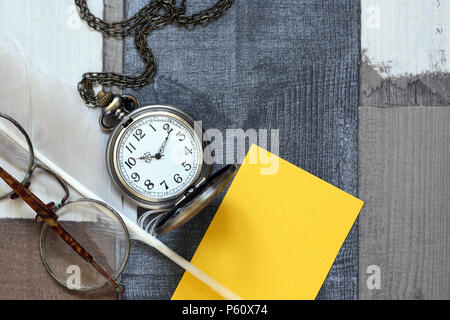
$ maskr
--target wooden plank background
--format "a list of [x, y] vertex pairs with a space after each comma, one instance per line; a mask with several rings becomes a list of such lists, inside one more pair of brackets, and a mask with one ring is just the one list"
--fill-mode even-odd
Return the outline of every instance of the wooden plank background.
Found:
[[[202, 120], [205, 128], [216, 128], [223, 131], [231, 128], [280, 129], [279, 156], [356, 196], [357, 190], [358, 66], [359, 50], [358, 31], [359, 21], [357, 0], [258, 0], [254, 1], [236, 1], [224, 17], [217, 21], [191, 30], [170, 26], [153, 32], [148, 40], [158, 63], [158, 73], [154, 81], [142, 89], [125, 91], [134, 95], [146, 104], [165, 103], [181, 107], [195, 118]], [[131, 289], [125, 296], [130, 299], [165, 299], [170, 298], [184, 272], [153, 251], [136, 244], [133, 248], [132, 257], [124, 275]], [[358, 228], [355, 224], [340, 252], [319, 294], [318, 299], [358, 299]], [[161, 240], [189, 259], [193, 255], [220, 202], [216, 201], [197, 217], [184, 226], [164, 236]], [[133, 40], [127, 38], [124, 71], [130, 74], [142, 73], [142, 61], [135, 52]], [[214, 0], [188, 2], [189, 12], [194, 13], [213, 4]], [[144, 6], [147, 0], [127, 1], [126, 12], [130, 15]]]
[[[75, 115], [72, 119], [78, 119], [84, 132], [98, 130], [97, 117], [92, 113], [83, 113], [79, 105], [71, 101], [40, 112], [40, 106], [34, 98], [40, 94], [32, 91], [23, 94], [24, 87], [18, 87], [25, 84], [30, 72], [35, 72], [33, 79], [37, 78], [49, 86], [55, 82], [46, 82], [48, 78], [57, 81], [59, 85], [52, 88], [46, 88], [40, 84], [33, 84], [43, 89], [42, 93], [52, 94], [52, 90], [61, 90], [70, 91], [76, 97], [76, 85], [84, 71], [102, 69], [102, 40], [100, 35], [91, 31], [78, 17], [73, 1], [32, 0], [0, 1], [0, 9], [3, 14], [0, 20], [0, 32], [4, 40], [9, 37], [16, 42], [3, 44], [20, 47], [17, 59], [20, 63], [10, 68], [16, 68], [15, 73], [9, 80], [25, 80], [17, 83], [18, 94], [13, 105], [9, 105], [3, 101], [0, 110], [13, 116], [27, 129], [36, 148], [48, 155], [59, 165], [67, 169], [77, 167], [85, 162], [79, 159], [75, 162], [74, 155], [63, 157], [57, 152], [62, 152], [77, 144], [93, 146], [100, 140], [104, 140], [101, 134], [91, 138], [89, 143], [77, 138], [78, 134], [71, 135], [68, 126], [66, 132], [60, 131], [55, 135], [51, 130], [58, 127], [55, 122], [49, 129], [49, 123], [58, 121], [59, 112], [67, 115], [71, 113]], [[39, 227], [34, 220], [16, 219], [3, 219], [5, 215], [0, 215], [0, 262], [2, 272], [0, 276], [0, 299], [117, 299], [116, 293], [110, 289], [92, 294], [78, 294], [62, 287], [51, 278], [42, 264], [39, 253]], [[40, 195], [46, 195], [45, 199], [53, 199], [60, 192], [55, 192], [55, 184], [51, 184], [43, 177], [34, 177], [33, 190]], [[27, 208], [22, 204], [4, 200], [1, 205], [3, 214], [14, 208], [19, 212]], [[102, 14], [103, 4], [97, 1], [90, 1], [93, 11], [98, 14]], [[6, 76], [6, 70], [2, 70], [2, 76]], [[72, 199], [76, 198], [77, 194], [72, 194]], [[62, 142], [66, 147], [58, 146]], [[24, 66], [25, 60], [30, 65]], [[57, 99], [52, 102], [61, 101]]]
[[[104, 37], [103, 54], [103, 70], [106, 72], [113, 72], [117, 73], [122, 74], [123, 70], [124, 48], [124, 41], [119, 39]], [[124, 0], [104, 0], [104, 16], [107, 21], [122, 21], [124, 16]], [[115, 87], [111, 90], [116, 93], [120, 93], [120, 88]]]
[[361, 71], [361, 105], [386, 107], [391, 106], [409, 106], [420, 105], [424, 106], [445, 105], [450, 104], [450, 79], [448, 75], [450, 68], [450, 61], [447, 56], [450, 51], [450, 21], [449, 17], [450, 2], [441, 0], [403, 0], [399, 1], [379, 0], [362, 0], [361, 23], [362, 36], [361, 41], [362, 52]]
[[[441, 0], [361, 0], [360, 124], [359, 129], [359, 197], [366, 201], [359, 223], [359, 299], [450, 299], [450, 230], [449, 223], [450, 133], [449, 129], [450, 77], [449, 41], [450, 19], [449, 3]], [[88, 70], [103, 70], [123, 72], [123, 42], [114, 40], [107, 40], [99, 46], [99, 36], [78, 20], [72, 1], [28, 0], [0, 1], [1, 12], [10, 12], [0, 22], [1, 31], [15, 37], [23, 44], [25, 56], [34, 56], [36, 64], [63, 79], [72, 85], [78, 81], [82, 73]], [[32, 267], [3, 273], [4, 279], [23, 279], [14, 283], [16, 291], [0, 291], [0, 298], [37, 298], [60, 299], [101, 298], [101, 296], [74, 296], [53, 284], [40, 263], [36, 246], [27, 245], [18, 249], [23, 255], [15, 255], [9, 251], [5, 251], [0, 265], [13, 264]], [[6, 242], [17, 243], [25, 236], [37, 244], [35, 225], [29, 225], [26, 221], [13, 225], [0, 221], [0, 250], [10, 250], [1, 245]], [[105, 16], [117, 21], [123, 17], [123, 1], [105, 0]], [[367, 268], [374, 265], [379, 266], [381, 271], [381, 288], [372, 290], [367, 287]], [[101, 15], [102, 2], [90, 1], [94, 12]], [[89, 119], [86, 130], [97, 130], [97, 124]], [[377, 11], [380, 24], [377, 28]], [[141, 288], [150, 289], [150, 284]], [[35, 277], [28, 280], [30, 273]], [[30, 287], [30, 281], [37, 284]]]
[[[360, 216], [360, 230], [359, 287], [360, 299], [450, 299], [450, 243], [449, 200], [450, 156], [449, 61], [450, 3], [446, 1], [411, 0], [396, 1], [384, 0], [363, 0], [361, 36], [362, 52], [359, 145], [359, 196], [367, 202]], [[367, 281], [371, 273], [367, 271], [370, 266], [379, 266], [381, 274], [381, 288], [369, 289]]]
[[[360, 112], [360, 179], [359, 194], [366, 202], [360, 218], [360, 299], [450, 299], [450, 235], [449, 231], [450, 189], [450, 109], [446, 107], [419, 107], [389, 108], [361, 107]], [[369, 290], [366, 283], [368, 277], [367, 268], [372, 265], [379, 265], [381, 273], [381, 289]]]
[[[8, 1], [2, 0], [0, 4], [0, 9], [3, 14], [0, 20], [0, 33], [11, 36], [21, 44], [25, 57], [33, 61], [39, 68], [59, 77], [68, 83], [72, 85], [80, 80], [83, 73], [87, 70], [101, 70], [102, 64], [101, 58], [102, 52], [101, 36], [97, 32], [93, 32], [86, 24], [81, 21], [73, 1], [66, 0], [62, 1], [46, 0], [20, 0]], [[87, 2], [94, 13], [102, 16], [103, 10], [103, 1], [91, 0]]]

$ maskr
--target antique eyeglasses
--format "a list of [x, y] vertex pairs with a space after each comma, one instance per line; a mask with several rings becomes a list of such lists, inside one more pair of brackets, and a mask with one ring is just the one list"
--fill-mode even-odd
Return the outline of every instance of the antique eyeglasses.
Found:
[[[36, 222], [43, 223], [40, 238], [40, 254], [46, 269], [55, 280], [67, 288], [78, 291], [91, 291], [103, 288], [110, 284], [120, 293], [124, 293], [124, 288], [118, 279], [125, 267], [128, 260], [130, 249], [130, 238], [126, 225], [120, 216], [113, 208], [102, 202], [90, 199], [80, 199], [76, 201], [69, 201], [69, 189], [65, 181], [57, 174], [41, 164], [36, 163], [32, 143], [27, 133], [19, 123], [7, 115], [0, 113], [0, 156], [0, 200], [21, 198], [37, 213]], [[46, 204], [30, 191], [30, 185], [33, 173], [39, 169], [55, 178], [64, 191], [64, 196], [60, 202]], [[27, 142], [27, 148], [23, 148], [10, 138], [8, 132], [20, 137]], [[0, 212], [0, 220], [4, 213]]]

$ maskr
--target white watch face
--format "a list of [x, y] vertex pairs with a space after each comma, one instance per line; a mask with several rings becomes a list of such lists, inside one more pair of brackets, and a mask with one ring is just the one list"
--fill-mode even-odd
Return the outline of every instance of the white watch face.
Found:
[[124, 132], [117, 145], [117, 168], [123, 181], [134, 193], [159, 202], [177, 197], [187, 189], [198, 177], [201, 171], [202, 163], [202, 144], [190, 125], [176, 116], [172, 116], [165, 114], [153, 114], [139, 119], [132, 123]]

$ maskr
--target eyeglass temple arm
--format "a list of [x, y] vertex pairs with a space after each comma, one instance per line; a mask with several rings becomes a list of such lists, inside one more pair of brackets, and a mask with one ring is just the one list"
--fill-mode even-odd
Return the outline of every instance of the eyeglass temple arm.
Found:
[[53, 204], [47, 205], [43, 203], [40, 199], [2, 168], [0, 166], [0, 178], [6, 182], [14, 191], [17, 195], [25, 201], [47, 225], [53, 229], [75, 252], [87, 262], [90, 264], [104, 277], [116, 288], [117, 292], [122, 293], [124, 292], [124, 288], [108, 274], [78, 242], [63, 228], [56, 221], [58, 217], [52, 210]]

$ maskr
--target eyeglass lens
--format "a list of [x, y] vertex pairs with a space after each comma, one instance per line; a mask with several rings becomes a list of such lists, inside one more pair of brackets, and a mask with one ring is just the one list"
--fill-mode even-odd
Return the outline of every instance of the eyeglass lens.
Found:
[[[58, 223], [76, 239], [111, 276], [116, 277], [122, 272], [129, 254], [129, 239], [124, 227], [113, 212], [107, 207], [91, 201], [79, 201], [77, 202], [69, 203], [56, 212], [59, 217]], [[83, 290], [92, 290], [100, 288], [108, 284], [107, 280], [98, 273], [90, 264], [85, 261], [66, 244], [56, 233], [51, 231], [48, 227], [44, 225], [41, 241], [41, 252], [46, 268], [55, 278], [59, 282], [70, 289]]]

